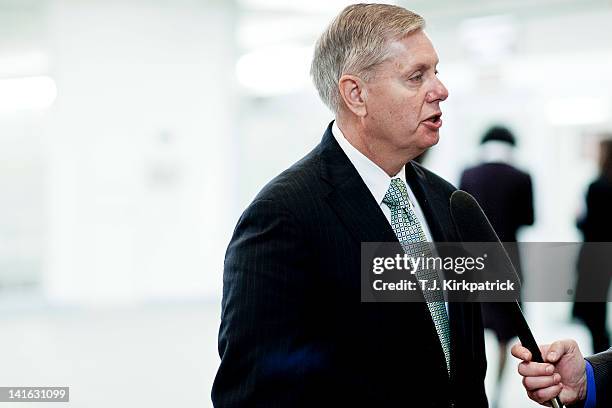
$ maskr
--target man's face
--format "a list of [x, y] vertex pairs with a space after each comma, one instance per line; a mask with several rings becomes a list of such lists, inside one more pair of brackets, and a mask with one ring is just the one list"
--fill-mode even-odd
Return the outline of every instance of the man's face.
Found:
[[416, 155], [437, 143], [439, 138], [439, 129], [442, 125], [440, 103], [448, 97], [448, 91], [437, 76], [438, 57], [430, 40], [421, 29], [410, 34], [403, 39], [390, 44], [391, 57], [377, 68], [374, 76], [366, 85], [367, 94], [366, 101], [367, 115], [362, 119], [373, 147], [377, 145], [384, 150], [397, 149]]

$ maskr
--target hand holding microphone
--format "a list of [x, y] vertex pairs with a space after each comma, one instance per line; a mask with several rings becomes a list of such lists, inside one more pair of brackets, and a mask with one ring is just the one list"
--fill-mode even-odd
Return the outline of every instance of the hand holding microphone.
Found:
[[558, 396], [563, 404], [573, 404], [586, 399], [587, 383], [585, 361], [577, 344], [574, 340], [561, 340], [548, 345], [540, 345], [541, 354], [545, 357], [546, 363], [533, 362], [531, 352], [520, 344], [515, 344], [510, 351], [514, 357], [523, 360], [518, 367], [519, 374], [523, 376], [523, 383], [529, 398], [543, 405], [549, 400]]

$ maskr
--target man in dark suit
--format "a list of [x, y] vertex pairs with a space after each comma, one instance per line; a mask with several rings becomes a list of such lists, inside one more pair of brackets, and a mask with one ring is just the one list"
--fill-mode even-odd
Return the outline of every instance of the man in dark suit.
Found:
[[599, 146], [599, 174], [589, 185], [586, 196], [586, 212], [578, 221], [578, 228], [583, 232], [584, 242], [579, 254], [577, 265], [577, 276], [575, 290], [575, 300], [572, 311], [573, 316], [581, 320], [591, 333], [593, 352], [600, 352], [606, 350], [610, 347], [610, 335], [607, 328], [607, 297], [612, 279], [612, 260], [610, 256], [609, 245], [601, 244], [612, 241], [612, 214], [609, 210], [612, 206], [612, 134], [604, 134]]
[[534, 219], [532, 182], [530, 175], [514, 166], [512, 162], [512, 156], [516, 141], [511, 131], [505, 127], [499, 126], [494, 126], [486, 131], [481, 141], [482, 163], [465, 170], [461, 177], [460, 188], [468, 192], [474, 196], [485, 212], [496, 232], [502, 242], [517, 242], [517, 230], [524, 225], [533, 225]]
[[543, 405], [558, 395], [563, 404], [584, 408], [605, 408], [612, 407], [612, 349], [589, 357], [584, 359], [577, 343], [573, 340], [561, 340], [548, 345], [541, 345], [540, 347], [545, 363], [536, 363], [531, 361], [531, 352], [519, 344], [513, 345], [512, 354], [523, 361], [519, 364], [518, 371], [523, 377], [523, 384], [529, 397], [533, 400]]
[[480, 307], [473, 303], [448, 303], [448, 313], [443, 302], [383, 303], [362, 303], [360, 296], [360, 246], [364, 242], [405, 242], [407, 238], [399, 233], [404, 226], [414, 232], [411, 242], [459, 240], [450, 218], [449, 197], [456, 188], [411, 160], [438, 141], [441, 122], [440, 102], [446, 100], [448, 92], [436, 75], [437, 54], [423, 30], [423, 18], [400, 7], [378, 4], [347, 6], [318, 40], [312, 65], [313, 80], [324, 102], [335, 112], [336, 120], [329, 125], [320, 144], [301, 160], [270, 182], [257, 196], [241, 216], [226, 253], [219, 348], [221, 362], [211, 394], [215, 407], [487, 407], [484, 383], [486, 365]]

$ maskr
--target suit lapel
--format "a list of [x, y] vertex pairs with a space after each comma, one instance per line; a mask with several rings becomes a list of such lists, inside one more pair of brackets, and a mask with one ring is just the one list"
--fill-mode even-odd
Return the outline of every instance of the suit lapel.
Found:
[[384, 215], [379, 205], [358, 173], [333, 136], [330, 124], [324, 136], [320, 146], [321, 150], [321, 176], [331, 187], [327, 199], [330, 205], [354, 238], [360, 242], [398, 242], [396, 236]]
[[447, 227], [453, 225], [449, 208], [449, 199], [441, 189], [436, 187], [427, 177], [427, 176], [420, 166], [411, 161], [406, 166], [406, 179], [410, 187], [415, 195], [424, 214], [434, 242], [447, 242], [457, 240], [453, 233], [453, 229]]

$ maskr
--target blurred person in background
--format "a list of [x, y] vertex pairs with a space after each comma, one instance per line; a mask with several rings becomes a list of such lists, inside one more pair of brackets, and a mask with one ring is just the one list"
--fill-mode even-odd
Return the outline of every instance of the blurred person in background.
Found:
[[221, 362], [213, 387], [212, 400], [217, 407], [487, 407], [484, 385], [486, 362], [480, 305], [473, 303], [448, 303], [448, 312], [443, 301], [400, 303], [361, 303], [361, 242], [424, 243], [434, 241], [460, 241], [451, 220], [449, 199], [455, 187], [411, 160], [438, 142], [442, 123], [440, 105], [449, 93], [437, 76], [438, 56], [424, 30], [423, 18], [401, 7], [381, 4], [357, 4], [345, 8], [322, 34], [316, 45], [311, 71], [319, 95], [336, 116], [313, 151], [269, 183], [241, 215], [226, 253], [219, 347]]
[[[464, 170], [460, 182], [460, 189], [468, 192], [474, 196], [482, 207], [507, 251], [521, 278], [520, 258], [517, 245], [505, 244], [517, 242], [517, 232], [520, 227], [534, 224], [534, 214], [532, 182], [529, 174], [516, 168], [512, 163], [516, 140], [511, 131], [505, 127], [494, 126], [487, 130], [481, 140], [481, 164]], [[499, 356], [496, 390], [497, 398], [493, 398], [494, 403], [499, 400], [503, 374], [506, 363], [508, 342], [516, 336], [514, 329], [498, 303], [483, 303], [482, 308], [484, 327], [493, 331], [497, 337]]]
[[584, 242], [579, 255], [577, 267], [577, 278], [573, 316], [582, 320], [591, 333], [594, 352], [600, 352], [610, 348], [610, 337], [606, 326], [607, 322], [607, 305], [606, 301], [612, 275], [612, 261], [608, 245], [596, 243], [612, 242], [612, 135], [607, 135], [607, 139], [601, 140], [599, 148], [599, 176], [589, 185], [586, 197], [586, 213], [578, 222], [578, 228], [582, 231]]

